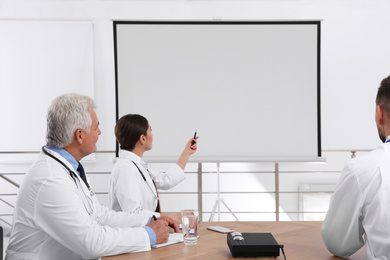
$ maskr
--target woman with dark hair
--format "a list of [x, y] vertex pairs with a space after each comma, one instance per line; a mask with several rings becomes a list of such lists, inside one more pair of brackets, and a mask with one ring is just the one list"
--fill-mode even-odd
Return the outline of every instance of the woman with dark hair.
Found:
[[167, 190], [175, 186], [185, 179], [184, 169], [190, 156], [197, 151], [197, 141], [198, 137], [190, 139], [187, 143], [177, 162], [167, 172], [160, 172], [148, 169], [147, 164], [142, 159], [144, 152], [152, 149], [153, 137], [151, 127], [147, 119], [141, 115], [133, 114], [128, 114], [119, 119], [115, 127], [115, 132], [116, 138], [120, 146], [119, 156], [112, 172], [109, 193], [111, 208], [116, 211], [124, 211], [138, 214], [144, 211], [154, 212], [157, 217], [159, 216], [160, 206], [157, 189]]

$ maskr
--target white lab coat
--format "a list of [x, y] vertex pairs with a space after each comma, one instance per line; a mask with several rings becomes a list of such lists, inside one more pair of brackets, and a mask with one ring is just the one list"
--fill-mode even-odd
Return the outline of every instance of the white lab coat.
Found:
[[335, 192], [332, 196], [329, 209], [321, 229], [322, 238], [330, 252], [339, 257], [347, 257], [351, 255], [364, 245], [364, 239], [366, 247], [368, 259], [390, 259], [390, 143], [385, 143], [375, 150], [364, 155], [359, 156], [353, 159], [348, 163], [343, 171], [337, 184]]
[[[184, 172], [176, 163], [167, 172], [160, 172], [149, 169], [146, 169], [140, 157], [132, 152], [125, 150], [120, 150], [119, 155], [112, 171], [109, 191], [109, 195], [112, 209], [116, 211], [124, 211], [136, 214], [140, 214], [142, 212], [146, 212], [160, 216], [155, 211], [157, 204], [156, 196], [157, 192], [152, 180], [152, 177], [158, 189], [167, 190], [175, 186], [186, 178]], [[135, 162], [145, 177], [146, 181], [145, 181], [137, 168], [133, 162]]]
[[[149, 237], [145, 229], [141, 227], [146, 224], [150, 216], [145, 215], [135, 215], [109, 210], [99, 203], [95, 195], [92, 196], [81, 178], [73, 179], [66, 168], [42, 152], [28, 171], [23, 183], [20, 188], [14, 213], [14, 217], [10, 240], [6, 255], [6, 260], [26, 259], [33, 260], [52, 260], [97, 259], [102, 256], [119, 254], [123, 253], [150, 250], [150, 242]], [[64, 158], [50, 150], [46, 150], [63, 162], [72, 170], [72, 166]], [[93, 214], [87, 213], [93, 208]]]

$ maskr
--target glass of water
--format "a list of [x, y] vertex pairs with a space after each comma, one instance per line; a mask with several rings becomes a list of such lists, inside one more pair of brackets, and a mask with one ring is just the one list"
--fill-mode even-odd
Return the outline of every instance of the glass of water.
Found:
[[198, 236], [199, 222], [199, 214], [197, 210], [191, 209], [187, 209], [189, 210], [183, 210], [181, 211], [182, 221], [182, 228], [183, 234], [184, 244], [189, 245], [196, 245], [197, 243]]

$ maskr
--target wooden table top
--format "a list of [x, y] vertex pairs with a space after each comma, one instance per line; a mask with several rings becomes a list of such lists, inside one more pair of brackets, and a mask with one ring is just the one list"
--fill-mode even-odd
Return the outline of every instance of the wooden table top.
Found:
[[[232, 256], [227, 243], [227, 235], [213, 231], [207, 230], [207, 226], [221, 226], [233, 229], [243, 233], [272, 233], [278, 243], [284, 246], [285, 255], [288, 260], [340, 260], [341, 258], [335, 257], [328, 251], [323, 242], [320, 233], [321, 221], [293, 221], [291, 222], [206, 222], [200, 223], [199, 238], [197, 245], [184, 245], [184, 243], [175, 244], [145, 252], [133, 253], [107, 257], [103, 257], [102, 260], [113, 260], [138, 259], [142, 260], [171, 259], [216, 259], [220, 260], [229, 259], [239, 259]], [[354, 260], [367, 260], [367, 255], [364, 247], [347, 259]], [[280, 255], [277, 259], [285, 259], [280, 251]], [[264, 260], [276, 259], [275, 258], [260, 258]], [[243, 258], [248, 260], [251, 259], [260, 259], [258, 258]]]

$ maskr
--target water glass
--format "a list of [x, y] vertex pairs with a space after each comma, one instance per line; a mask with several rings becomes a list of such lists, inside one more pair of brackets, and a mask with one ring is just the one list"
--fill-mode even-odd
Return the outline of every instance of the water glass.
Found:
[[197, 243], [198, 236], [199, 222], [199, 214], [197, 210], [191, 209], [187, 209], [189, 210], [183, 210], [181, 211], [182, 221], [182, 228], [183, 234], [184, 244], [189, 245], [196, 245]]

